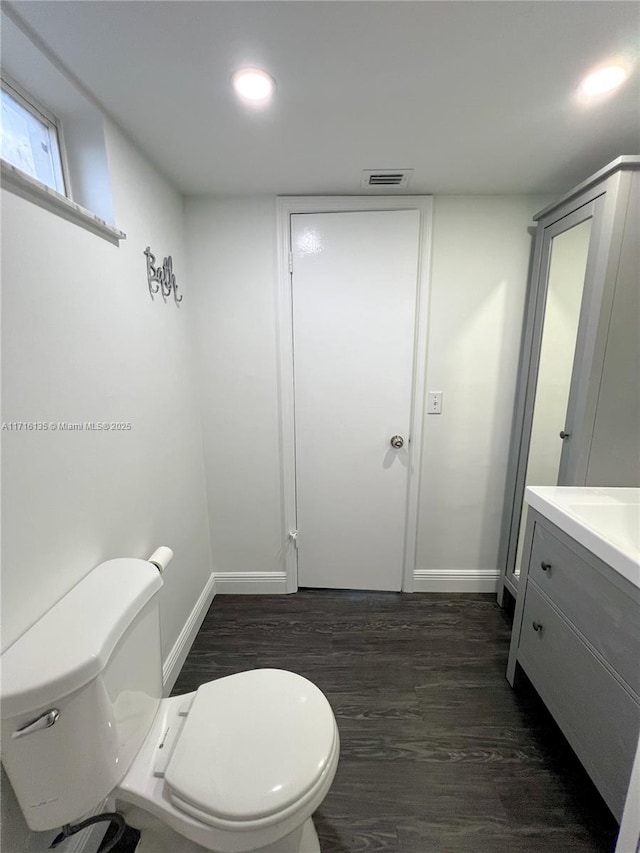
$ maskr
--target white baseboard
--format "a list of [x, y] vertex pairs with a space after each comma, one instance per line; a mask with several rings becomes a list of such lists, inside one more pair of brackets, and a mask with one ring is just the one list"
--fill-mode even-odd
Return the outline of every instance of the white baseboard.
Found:
[[496, 593], [500, 571], [491, 569], [467, 570], [442, 570], [418, 569], [413, 572], [414, 592], [442, 592], [471, 593]]
[[287, 592], [287, 576], [285, 572], [215, 572], [216, 590], [218, 594], [278, 594]]
[[[414, 592], [446, 592], [491, 593], [496, 592], [500, 572], [496, 570], [441, 570], [419, 569], [413, 572]], [[287, 576], [285, 572], [215, 572], [216, 594], [281, 594], [287, 592]]]
[[163, 685], [165, 695], [169, 695], [172, 689], [204, 618], [217, 591], [217, 578], [211, 574], [204, 588], [163, 665]]

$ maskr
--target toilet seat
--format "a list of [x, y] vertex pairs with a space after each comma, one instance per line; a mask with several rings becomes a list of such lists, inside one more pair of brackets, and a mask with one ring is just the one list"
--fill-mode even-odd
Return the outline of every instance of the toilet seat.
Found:
[[211, 826], [226, 829], [266, 825], [282, 819], [315, 797], [319, 788], [325, 784], [327, 772], [334, 772], [338, 736], [332, 711], [323, 693], [313, 684], [301, 676], [282, 670], [264, 669], [244, 672], [202, 685], [196, 693], [164, 774], [167, 795], [176, 808]]

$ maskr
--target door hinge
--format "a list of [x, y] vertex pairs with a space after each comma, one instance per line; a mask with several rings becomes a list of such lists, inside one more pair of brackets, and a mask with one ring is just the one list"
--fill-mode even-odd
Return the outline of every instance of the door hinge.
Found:
[[292, 274], [293, 272], [293, 253], [289, 252], [288, 260], [289, 268], [289, 273]]

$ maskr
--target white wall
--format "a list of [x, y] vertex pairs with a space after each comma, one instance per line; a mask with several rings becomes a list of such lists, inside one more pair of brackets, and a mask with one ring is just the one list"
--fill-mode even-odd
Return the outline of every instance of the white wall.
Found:
[[442, 415], [426, 415], [424, 436], [416, 568], [424, 589], [493, 590], [498, 570], [498, 550], [528, 267], [532, 239], [527, 230], [533, 215], [549, 201], [543, 197], [436, 197], [434, 208], [432, 283], [427, 364], [427, 388], [444, 391]]
[[[497, 571], [497, 554], [527, 272], [531, 239], [527, 231], [532, 215], [549, 201], [538, 197], [443, 197], [435, 199], [432, 285], [427, 387], [445, 392], [443, 415], [427, 417], [420, 508], [417, 567], [424, 587], [439, 588], [452, 582], [441, 575], [458, 572], [466, 588], [493, 588]], [[196, 314], [195, 334], [201, 374], [205, 458], [215, 570], [225, 572], [272, 572], [282, 569], [283, 533], [279, 452], [277, 345], [275, 306], [275, 205], [273, 197], [235, 199], [188, 199], [186, 203], [187, 256]]]
[[[147, 557], [159, 543], [173, 547], [176, 557], [165, 573], [161, 601], [163, 653], [166, 658], [212, 571], [204, 479], [200, 421], [194, 389], [188, 318], [194, 307], [186, 275], [182, 200], [112, 125], [106, 128], [116, 223], [128, 236], [119, 248], [13, 194], [2, 191], [3, 379], [3, 421], [131, 421], [130, 432], [3, 431], [3, 551], [2, 596], [3, 648], [9, 645], [98, 563], [117, 556]], [[175, 272], [185, 298], [180, 308], [149, 296], [143, 250], [149, 245], [158, 256], [173, 254]], [[39, 849], [18, 816], [3, 833], [3, 851]], [[3, 790], [3, 815], [15, 814], [7, 786]]]
[[274, 197], [243, 199], [191, 199], [186, 201], [186, 233], [189, 276], [194, 302], [194, 331], [202, 402], [203, 432], [210, 525], [215, 572], [281, 572], [283, 547], [281, 495], [276, 328], [276, 217]]

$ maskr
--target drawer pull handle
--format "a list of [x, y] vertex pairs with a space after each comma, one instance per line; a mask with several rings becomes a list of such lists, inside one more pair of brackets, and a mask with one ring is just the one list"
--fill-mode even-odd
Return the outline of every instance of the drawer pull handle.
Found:
[[547, 572], [552, 568], [552, 564], [544, 561], [542, 561], [540, 565], [543, 572]]
[[538, 632], [542, 631], [543, 627], [541, 623], [534, 621], [533, 620], [532, 625], [534, 631]]

